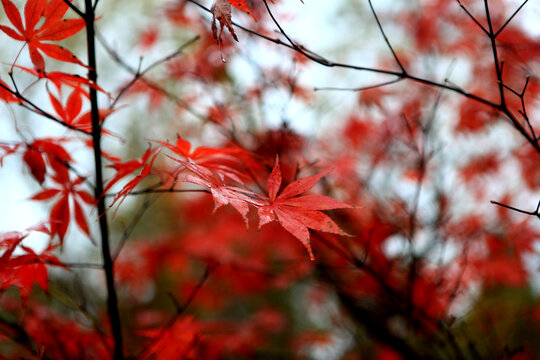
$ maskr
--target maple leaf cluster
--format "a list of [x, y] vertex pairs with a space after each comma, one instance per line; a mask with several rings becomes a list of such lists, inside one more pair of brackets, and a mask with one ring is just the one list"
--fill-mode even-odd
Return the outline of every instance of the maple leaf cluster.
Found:
[[[72, 52], [57, 44], [45, 42], [47, 41], [57, 41], [65, 39], [74, 35], [80, 31], [85, 27], [85, 23], [84, 19], [65, 19], [63, 18], [70, 6], [63, 0], [33, 0], [25, 2], [24, 13], [24, 24], [22, 20], [21, 14], [13, 2], [9, 0], [2, 0], [2, 5], [9, 20], [14, 28], [0, 24], [0, 30], [12, 38], [19, 41], [23, 41], [28, 48], [29, 55], [35, 68], [38, 73], [45, 73], [45, 62], [42, 53], [49, 57], [62, 61], [75, 63], [84, 66]], [[36, 28], [43, 17], [45, 19], [39, 28]]]
[[[123, 199], [146, 177], [153, 174], [159, 174], [163, 183], [171, 183], [170, 192], [174, 191], [177, 182], [185, 182], [200, 185], [207, 188], [211, 194], [215, 203], [214, 212], [221, 207], [230, 204], [243, 218], [247, 226], [248, 222], [249, 204], [258, 210], [259, 227], [277, 220], [286, 230], [300, 240], [307, 250], [311, 259], [315, 260], [310, 243], [309, 229], [347, 236], [329, 217], [320, 211], [343, 208], [350, 208], [351, 206], [329, 197], [321, 195], [302, 195], [314, 187], [328, 171], [296, 180], [287, 185], [278, 196], [282, 181], [279, 158], [277, 156], [272, 171], [268, 177], [266, 195], [257, 194], [244, 186], [250, 175], [250, 169], [241, 167], [241, 158], [247, 159], [257, 167], [257, 162], [248, 151], [238, 148], [226, 148], [222, 149], [202, 147], [192, 150], [189, 142], [179, 136], [175, 145], [165, 142], [158, 143], [181, 158], [172, 157], [179, 165], [171, 171], [151, 170], [159, 149], [148, 149], [140, 160], [133, 160], [126, 163], [112, 165], [117, 172], [106, 186], [106, 191], [123, 177], [142, 167], [137, 176], [127, 183], [115, 196], [112, 204], [118, 200]], [[147, 162], [152, 152], [154, 156]], [[230, 185], [231, 181], [237, 185]]]
[[[0, 247], [2, 251], [0, 258], [0, 291], [5, 291], [12, 286], [18, 288], [23, 299], [27, 299], [31, 292], [35, 284], [45, 291], [48, 291], [48, 278], [46, 265], [61, 267], [65, 267], [52, 252], [56, 246], [50, 246], [38, 254], [29, 247], [22, 244], [23, 240], [29, 235], [16, 232], [9, 232], [5, 233], [0, 233]], [[24, 253], [16, 255], [15, 251], [20, 248]]]

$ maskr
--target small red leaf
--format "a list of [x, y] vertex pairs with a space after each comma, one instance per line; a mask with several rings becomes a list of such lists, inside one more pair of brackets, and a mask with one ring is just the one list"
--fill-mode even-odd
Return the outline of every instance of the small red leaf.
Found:
[[[21, 15], [16, 6], [9, 0], [2, 0], [2, 4], [9, 20], [15, 28], [15, 30], [5, 26], [0, 27], [7, 35], [17, 40], [27, 42], [30, 57], [38, 73], [44, 73], [45, 69], [45, 64], [42, 56], [38, 51], [42, 51], [49, 56], [59, 60], [77, 63], [84, 66], [81, 62], [68, 51], [55, 44], [42, 43], [42, 41], [57, 41], [62, 40], [73, 35], [85, 27], [85, 23], [84, 19], [63, 19], [61, 18], [67, 9], [67, 5], [61, 5], [58, 0], [47, 2], [47, 0], [27, 0], [25, 5], [24, 12], [26, 28], [22, 22]], [[46, 19], [39, 29], [36, 29], [43, 15]]]
[[81, 30], [85, 27], [85, 23], [83, 19], [68, 19], [61, 21], [63, 20], [56, 21], [47, 26], [40, 30], [37, 36], [36, 35], [36, 40], [43, 41], [57, 41], [65, 39], [72, 36]]
[[304, 196], [291, 198], [287, 200], [287, 205], [310, 210], [326, 210], [342, 208], [350, 208], [353, 207], [340, 201], [327, 196], [317, 195], [302, 195]]
[[52, 198], [59, 194], [62, 191], [58, 189], [45, 189], [40, 192], [32, 196], [30, 199], [38, 201], [47, 200]]
[[70, 216], [69, 207], [69, 199], [67, 195], [61, 198], [53, 207], [50, 214], [51, 232], [53, 235], [57, 234], [62, 242], [67, 230], [69, 223]]
[[66, 112], [70, 119], [74, 119], [80, 114], [82, 107], [82, 91], [79, 89], [74, 89], [68, 98], [66, 105]]
[[39, 52], [37, 48], [34, 44], [30, 43], [28, 45], [30, 58], [35, 67], [35, 68], [38, 73], [44, 73], [45, 71], [45, 62], [43, 57]]
[[54, 44], [47, 44], [43, 43], [39, 45], [39, 49], [46, 55], [50, 57], [61, 61], [75, 63], [80, 65], [85, 66], [75, 55], [68, 50], [58, 45]]
[[64, 0], [50, 0], [47, 4], [47, 6], [44, 12], [43, 16], [47, 19], [43, 27], [47, 27], [47, 22], [58, 21], [62, 18], [67, 11], [69, 7]]
[[274, 201], [276, 198], [278, 192], [281, 185], [282, 179], [282, 177], [279, 164], [279, 159], [277, 156], [276, 159], [275, 165], [269, 177], [268, 176], [267, 184], [268, 194], [270, 201]]
[[2, 0], [2, 2], [5, 12], [8, 17], [9, 21], [15, 26], [16, 30], [20, 32], [22, 35], [24, 32], [24, 28], [20, 14], [16, 6], [9, 0]]
[[309, 239], [310, 237], [309, 231], [305, 225], [294, 217], [279, 209], [274, 209], [275, 213], [281, 226], [290, 233], [300, 240], [307, 250], [312, 261], [315, 259], [312, 251]]
[[24, 10], [24, 13], [26, 25], [26, 29], [32, 29], [36, 26], [44, 12], [47, 2], [46, 0], [27, 0]]
[[9, 27], [2, 25], [0, 25], [0, 30], [2, 31], [12, 38], [19, 41], [25, 41], [25, 38], [17, 33], [16, 31]]
[[250, 10], [247, 4], [246, 0], [228, 0], [229, 3], [238, 9], [243, 11], [250, 15], [255, 21], [256, 19]]
[[297, 180], [293, 182], [286, 186], [280, 195], [280, 197], [285, 198], [289, 198], [298, 195], [311, 189], [323, 176], [327, 175], [331, 171], [326, 171], [318, 174]]
[[46, 171], [46, 167], [45, 162], [41, 153], [32, 147], [28, 147], [24, 154], [23, 159], [26, 164], [29, 168], [34, 178], [41, 184], [42, 184], [45, 178]]
[[80, 197], [82, 201], [89, 205], [94, 205], [95, 203], [96, 202], [94, 197], [88, 193], [84, 191], [77, 191], [76, 194]]

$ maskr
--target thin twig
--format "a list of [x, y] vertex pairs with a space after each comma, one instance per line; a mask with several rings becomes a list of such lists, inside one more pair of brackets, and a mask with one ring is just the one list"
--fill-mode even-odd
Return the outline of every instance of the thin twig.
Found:
[[200, 278], [188, 297], [181, 306], [172, 293], [169, 293], [169, 295], [173, 301], [176, 309], [176, 316], [178, 317], [182, 315], [192, 303], [197, 294], [200, 290], [210, 275], [216, 265], [207, 264], [205, 270], [203, 274]]
[[70, 268], [75, 268], [90, 269], [103, 270], [103, 266], [102, 264], [94, 263], [76, 263], [66, 262], [62, 262], [62, 264]]
[[384, 30], [376, 12], [372, 4], [372, 0], [368, 0], [369, 5], [372, 13], [376, 21], [378, 27], [383, 37], [386, 44], [390, 50], [396, 62], [400, 68], [404, 76], [407, 73], [404, 67], [400, 61], [387, 36]]
[[121, 252], [122, 249], [134, 230], [136, 226], [140, 221], [144, 214], [157, 199], [156, 198], [150, 199], [152, 198], [147, 197], [144, 201], [141, 207], [136, 215], [132, 219], [130, 224], [125, 228], [121, 238], [117, 247], [115, 251], [114, 250], [112, 256], [114, 262]]
[[385, 86], [399, 82], [403, 79], [397, 78], [392, 80], [376, 84], [363, 87], [351, 88], [326, 87], [317, 87], [312, 90], [316, 91], [354, 91], [354, 92], [367, 90]]
[[74, 12], [82, 18], [85, 18], [85, 14], [78, 8], [72, 3], [68, 0], [63, 0], [65, 4], [69, 6]]
[[489, 33], [485, 28], [468, 10], [461, 2], [460, 0], [456, 0], [459, 5], [462, 9], [477, 25], [486, 35], [489, 35]]
[[[336, 67], [354, 70], [363, 71], [396, 76], [401, 79], [407, 79], [418, 83], [451, 91], [460, 94], [465, 97], [488, 106], [505, 116], [511, 122], [513, 126], [527, 141], [540, 154], [540, 145], [536, 137], [532, 137], [508, 108], [504, 100], [504, 91], [500, 66], [498, 58], [493, 30], [491, 26], [491, 20], [486, 0], [485, 4], [490, 28], [489, 33], [494, 56], [494, 60], [501, 97], [501, 102], [497, 103], [493, 102], [488, 99], [473, 94], [458, 87], [451, 86], [445, 83], [441, 83], [406, 73], [374, 68], [364, 67], [330, 61], [320, 56], [293, 42], [283, 29], [275, 18], [268, 5], [267, 0], [263, 0], [268, 12], [274, 23], [289, 42], [289, 45], [278, 39], [274, 39], [245, 28], [233, 22], [233, 25], [253, 35], [274, 43], [288, 48], [298, 52], [315, 62], [326, 67]], [[211, 10], [193, 0], [187, 0], [208, 12]]]
[[490, 203], [509, 209], [517, 212], [533, 216], [540, 218], [540, 212], [539, 214], [540, 206], [540, 200], [539, 202], [536, 209], [533, 211], [528, 211], [516, 208], [512, 206], [508, 205], [495, 201], [491, 200]]
[[[407, 79], [422, 84], [436, 87], [458, 93], [468, 98], [499, 110], [499, 105], [485, 98], [475, 95], [457, 87], [450, 86], [446, 84], [437, 82], [405, 73], [389, 70], [360, 66], [331, 61], [309, 50], [302, 46], [295, 43], [291, 40], [292, 44], [288, 44], [278, 39], [271, 38], [244, 27], [234, 22], [231, 22], [234, 26], [253, 35], [261, 38], [278, 45], [287, 47], [300, 53], [317, 63], [326, 67], [335, 67], [353, 70], [370, 72], [394, 76], [403, 79]], [[187, 0], [208, 12], [211, 10], [193, 0]], [[540, 152], [540, 145], [537, 150]], [[270, 11], [271, 17], [274, 16]]]
[[136, 358], [139, 359], [146, 359], [151, 354], [147, 354], [151, 347], [159, 341], [172, 327], [187, 309], [194, 299], [197, 294], [200, 290], [209, 277], [211, 273], [216, 265], [207, 264], [204, 272], [186, 300], [182, 306], [172, 294], [173, 293], [168, 293], [176, 309], [175, 313], [169, 320], [161, 329], [158, 335], [147, 344], [146, 345]]
[[[198, 192], [207, 193], [211, 194], [211, 191], [207, 189], [156, 189], [152, 187], [140, 190], [134, 191], [127, 194], [127, 196], [133, 196], [149, 194], [172, 193], [194, 193]], [[107, 197], [113, 197], [117, 195], [116, 193], [109, 193], [104, 196]]]
[[19, 90], [14, 78], [13, 73], [9, 74], [15, 90], [12, 90], [4, 84], [0, 83], [0, 87], [6, 90], [20, 100], [19, 105], [30, 111], [42, 116], [59, 124], [65, 127], [83, 134], [87, 135], [91, 135], [91, 134], [75, 126], [66, 123], [41, 108], [25, 97]]
[[[197, 118], [206, 122], [206, 117], [196, 111], [186, 102], [164, 89], [158, 84], [140, 76], [141, 70], [133, 67], [126, 62], [121, 57], [105, 40], [98, 31], [96, 36], [101, 45], [113, 60], [123, 68], [135, 77], [129, 82], [127, 86], [120, 90], [120, 91], [110, 108], [112, 108], [138, 78], [152, 89], [160, 92], [169, 98], [173, 100], [180, 106]], [[185, 44], [181, 46], [181, 49], [189, 45], [197, 39], [193, 38]]]
[[[131, 67], [124, 62], [124, 67], [130, 71], [134, 76], [132, 80], [128, 84], [122, 88], [116, 98], [110, 106], [112, 109], [120, 99], [135, 82], [146, 75], [149, 71], [158, 66], [182, 54], [185, 49], [199, 39], [201, 38], [197, 35], [186, 42], [173, 52], [172, 53], [157, 60], [151, 64], [142, 71], [138, 69], [136, 70]], [[117, 57], [118, 60], [121, 60], [120, 57]]]
[[511, 21], [518, 13], [524, 6], [528, 1], [529, 0], [525, 0], [514, 12], [508, 19], [494, 35], [495, 38], [500, 34]]
[[484, 4], [485, 10], [488, 26], [488, 36], [490, 40], [495, 71], [499, 87], [500, 99], [500, 107], [504, 108], [506, 107], [505, 102], [502, 74], [502, 67], [500, 63], [494, 34], [493, 26], [490, 13], [489, 7], [488, 0], [484, 0]]

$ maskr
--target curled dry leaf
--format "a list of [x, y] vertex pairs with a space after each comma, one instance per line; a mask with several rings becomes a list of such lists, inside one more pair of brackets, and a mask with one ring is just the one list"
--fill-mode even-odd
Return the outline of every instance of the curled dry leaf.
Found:
[[[231, 4], [226, 0], [216, 0], [211, 7], [211, 11], [213, 15], [212, 22], [212, 31], [213, 37], [216, 41], [221, 53], [221, 46], [223, 42], [222, 37], [223, 30], [225, 25], [229, 31], [234, 39], [238, 42], [238, 39], [235, 33], [231, 23]], [[219, 33], [217, 27], [216, 20], [220, 23]], [[226, 62], [222, 53], [221, 56], [221, 61]]]
[[[231, 4], [226, 0], [217, 0], [213, 3], [211, 11], [213, 15], [212, 22], [212, 33], [214, 38], [220, 47], [222, 43], [222, 35], [225, 25], [229, 31], [234, 39], [238, 42], [238, 39], [235, 33], [231, 23]], [[219, 33], [216, 24], [216, 19], [220, 24]]]

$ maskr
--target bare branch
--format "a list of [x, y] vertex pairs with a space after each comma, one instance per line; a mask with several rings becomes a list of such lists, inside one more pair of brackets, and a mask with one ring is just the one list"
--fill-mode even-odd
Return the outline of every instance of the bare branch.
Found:
[[390, 50], [394, 58], [401, 70], [404, 76], [407, 73], [404, 67], [400, 61], [387, 36], [381, 24], [377, 14], [375, 11], [371, 0], [368, 0], [369, 5], [372, 13], [377, 23], [377, 25], [383, 37], [385, 42]]
[[65, 4], [66, 4], [78, 15], [82, 18], [85, 18], [86, 15], [78, 8], [72, 3], [68, 0], [63, 0]]
[[508, 19], [494, 35], [495, 38], [500, 34], [511, 21], [519, 12], [524, 6], [528, 1], [529, 0], [525, 0], [514, 12]]
[[70, 268], [92, 269], [99, 270], [103, 270], [103, 266], [102, 264], [92, 263], [79, 263], [63, 262], [62, 264]]
[[517, 212], [529, 215], [538, 217], [540, 220], [540, 213], [539, 215], [540, 205], [540, 200], [535, 210], [533, 211], [528, 211], [520, 209], [495, 201], [492, 200], [491, 203]]
[[151, 348], [157, 342], [167, 333], [187, 309], [194, 299], [195, 297], [209, 277], [211, 273], [217, 265], [207, 264], [204, 272], [186, 300], [182, 306], [171, 292], [168, 294], [172, 301], [176, 309], [176, 312], [169, 320], [160, 330], [158, 335], [147, 344], [136, 358], [139, 359], [146, 359], [148, 354], [147, 353]]
[[19, 90], [14, 78], [13, 73], [9, 74], [15, 90], [12, 90], [8, 87], [0, 83], [0, 87], [6, 90], [12, 94], [20, 100], [19, 105], [30, 111], [42, 116], [59, 124], [67, 128], [86, 135], [91, 135], [91, 134], [75, 126], [68, 124], [49, 113], [25, 97]]
[[327, 87], [317, 87], [312, 90], [316, 91], [352, 91], [354, 92], [367, 90], [382, 87], [399, 82], [403, 80], [403, 78], [399, 78], [373, 85], [363, 87], [353, 88], [349, 88]]
[[152, 68], [158, 64], [162, 63], [180, 54], [186, 47], [190, 45], [200, 37], [196, 36], [184, 44], [177, 50], [169, 55], [153, 64], [148, 68], [142, 71], [138, 68], [134, 68], [121, 58], [121, 57], [104, 39], [98, 31], [96, 34], [97, 39], [112, 59], [135, 77], [123, 88], [120, 91], [116, 98], [110, 106], [110, 108], [113, 108], [119, 100], [134, 83], [138, 80], [142, 81], [151, 88], [162, 93], [170, 99], [171, 99], [198, 119], [206, 120], [206, 117], [196, 111], [186, 102], [164, 89], [158, 84], [144, 78], [144, 75]]
[[[113, 102], [110, 107], [113, 108], [120, 99], [135, 82], [141, 78], [147, 73], [154, 68], [182, 54], [185, 49], [186, 48], [201, 38], [197, 35], [186, 42], [182, 45], [176, 50], [170, 54], [156, 61], [143, 70], [138, 69], [136, 70], [130, 67], [127, 63], [123, 62], [119, 56], [115, 56], [116, 60], [122, 61], [122, 66], [135, 75], [132, 80], [128, 84], [122, 88], [116, 98]], [[100, 41], [103, 45], [104, 43], [103, 39], [100, 36]]]
[[456, 0], [462, 9], [477, 25], [486, 35], [489, 35], [489, 33], [485, 28], [468, 10], [461, 2], [460, 0]]

